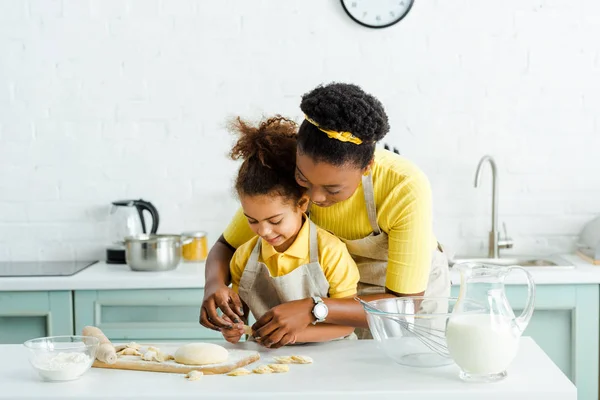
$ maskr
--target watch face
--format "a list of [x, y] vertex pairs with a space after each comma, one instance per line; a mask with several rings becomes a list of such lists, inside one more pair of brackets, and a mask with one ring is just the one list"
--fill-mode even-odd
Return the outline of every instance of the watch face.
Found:
[[404, 18], [410, 10], [413, 4], [414, 0], [340, 0], [347, 14], [356, 22], [364, 26], [372, 28], [384, 28], [395, 24]]
[[314, 306], [313, 312], [316, 318], [320, 319], [324, 319], [327, 315], [328, 314], [328, 310], [327, 306], [323, 303], [319, 303]]

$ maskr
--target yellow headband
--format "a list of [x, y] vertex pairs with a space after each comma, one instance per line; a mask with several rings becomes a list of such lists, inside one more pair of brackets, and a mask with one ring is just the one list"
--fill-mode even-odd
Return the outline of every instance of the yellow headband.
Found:
[[360, 145], [363, 141], [349, 132], [339, 132], [327, 129], [320, 127], [318, 123], [305, 115], [305, 119], [310, 123], [316, 127], [323, 132], [327, 134], [328, 137], [338, 140], [342, 142], [349, 142]]

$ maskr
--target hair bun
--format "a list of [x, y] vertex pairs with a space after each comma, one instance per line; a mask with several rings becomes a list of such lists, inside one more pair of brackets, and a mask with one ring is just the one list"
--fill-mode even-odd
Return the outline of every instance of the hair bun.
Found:
[[366, 143], [375, 143], [382, 139], [389, 131], [388, 117], [380, 101], [373, 96], [365, 92], [358, 85], [342, 83], [332, 83], [325, 86], [321, 85], [303, 96], [300, 107], [305, 114], [324, 128], [336, 131], [345, 131], [350, 132]]
[[295, 122], [279, 115], [262, 122], [257, 126], [253, 126], [238, 117], [230, 123], [230, 129], [240, 137], [230, 152], [230, 157], [235, 160], [240, 159], [246, 160], [253, 159], [257, 159], [261, 165], [270, 168], [284, 167], [290, 164], [289, 156], [290, 148], [295, 149], [296, 143], [297, 126]]
[[252, 196], [257, 195], [279, 195], [297, 202], [305, 192], [303, 188], [299, 186], [295, 179], [295, 159], [297, 148], [297, 124], [291, 120], [278, 115], [261, 122], [258, 126], [254, 126], [244, 121], [239, 117], [230, 122], [230, 128], [240, 137], [229, 154], [233, 160], [243, 159], [236, 180], [236, 189], [238, 193]]

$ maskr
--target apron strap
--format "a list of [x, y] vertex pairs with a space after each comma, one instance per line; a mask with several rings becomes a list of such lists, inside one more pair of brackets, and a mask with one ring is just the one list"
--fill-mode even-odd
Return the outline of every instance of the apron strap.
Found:
[[372, 176], [370, 172], [367, 176], [363, 175], [362, 180], [364, 195], [364, 199], [366, 204], [368, 216], [369, 221], [373, 231], [378, 236], [381, 232], [377, 222], [377, 214], [376, 205], [374, 197], [374, 191], [373, 187]]
[[317, 233], [317, 228], [313, 221], [308, 218], [309, 226], [309, 241], [310, 245], [309, 250], [310, 251], [309, 256], [310, 263], [314, 263], [318, 262], [319, 258], [318, 246]]
[[247, 303], [253, 296], [251, 292], [255, 281], [259, 271], [259, 265], [258, 260], [261, 249], [261, 240], [263, 240], [259, 237], [246, 264], [239, 283], [239, 294], [243, 301]]
[[255, 269], [258, 264], [258, 260], [261, 250], [261, 246], [262, 240], [259, 236], [256, 244], [253, 249], [251, 254], [250, 257], [247, 262], [246, 269], [249, 267], [253, 269]]

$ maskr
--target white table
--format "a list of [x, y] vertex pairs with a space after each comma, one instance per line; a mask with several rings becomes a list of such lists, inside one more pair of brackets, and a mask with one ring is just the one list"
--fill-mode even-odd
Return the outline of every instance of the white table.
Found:
[[305, 346], [298, 346], [275, 350], [264, 350], [254, 343], [245, 343], [238, 346], [261, 350], [261, 359], [256, 365], [270, 362], [273, 355], [301, 354], [313, 357], [314, 365], [290, 365], [289, 373], [232, 377], [222, 375], [204, 376], [198, 381], [187, 381], [182, 375], [133, 371], [110, 370], [93, 368], [78, 380], [67, 382], [42, 382], [27, 361], [27, 349], [19, 345], [0, 345], [0, 399], [28, 399], [37, 398], [72, 399], [200, 399], [338, 399], [482, 400], [519, 399], [576, 400], [576, 389], [531, 338], [522, 338], [519, 355], [509, 370], [509, 376], [503, 381], [491, 384], [468, 384], [458, 379], [458, 367], [454, 366], [430, 369], [417, 369], [400, 366], [383, 355], [372, 341], [347, 341]]

